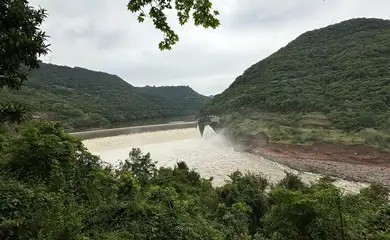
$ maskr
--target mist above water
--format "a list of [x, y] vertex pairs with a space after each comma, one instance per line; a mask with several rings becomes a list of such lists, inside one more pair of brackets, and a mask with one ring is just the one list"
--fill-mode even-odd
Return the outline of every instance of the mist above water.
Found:
[[[236, 170], [243, 172], [261, 172], [273, 182], [280, 180], [285, 176], [285, 170], [297, 173], [297, 172], [287, 167], [252, 154], [246, 153], [235, 152], [233, 148], [222, 136], [215, 134], [211, 128], [206, 127], [203, 139], [200, 136], [199, 130], [194, 128], [152, 132], [147, 132], [143, 133], [85, 140], [84, 144], [92, 153], [100, 156], [102, 160], [115, 165], [121, 160], [126, 159], [131, 149], [136, 147], [141, 149], [145, 153], [150, 152], [152, 160], [157, 161], [159, 166], [173, 167], [178, 161], [185, 161], [190, 168], [195, 168], [204, 178], [214, 177], [213, 183], [217, 186], [221, 185], [228, 179], [228, 175]], [[362, 187], [367, 185], [342, 180], [338, 180], [335, 184], [355, 193]], [[306, 182], [314, 181], [322, 176], [310, 173], [300, 173], [301, 178]]]

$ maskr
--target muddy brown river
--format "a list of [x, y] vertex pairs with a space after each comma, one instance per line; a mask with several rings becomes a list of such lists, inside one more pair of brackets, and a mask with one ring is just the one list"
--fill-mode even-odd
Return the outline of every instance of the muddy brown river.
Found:
[[[185, 161], [190, 168], [194, 168], [204, 177], [214, 177], [213, 183], [217, 186], [222, 184], [228, 179], [228, 175], [236, 170], [262, 173], [273, 182], [285, 177], [285, 170], [298, 173], [305, 182], [315, 181], [320, 175], [306, 172], [299, 173], [289, 168], [258, 156], [247, 153], [235, 152], [230, 144], [222, 137], [214, 133], [211, 128], [206, 127], [203, 139], [201, 138], [198, 129], [192, 128], [142, 133], [127, 135], [91, 139], [83, 141], [87, 148], [93, 153], [100, 156], [103, 161], [116, 165], [119, 159], [123, 160], [127, 158], [130, 150], [134, 147], [138, 147], [145, 153], [149, 151], [153, 160], [158, 161], [158, 165], [172, 167], [177, 161]], [[366, 184], [347, 181], [339, 179], [335, 184], [351, 192], [357, 192], [362, 187], [368, 186]]]

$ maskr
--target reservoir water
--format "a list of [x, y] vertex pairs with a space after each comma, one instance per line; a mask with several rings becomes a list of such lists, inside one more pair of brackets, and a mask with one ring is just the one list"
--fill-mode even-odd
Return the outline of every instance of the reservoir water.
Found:
[[[130, 150], [135, 147], [139, 148], [145, 153], [150, 152], [152, 159], [158, 162], [157, 166], [164, 166], [173, 167], [179, 161], [185, 161], [190, 168], [194, 168], [204, 177], [214, 177], [213, 183], [217, 186], [222, 185], [224, 181], [229, 179], [227, 175], [237, 170], [244, 172], [249, 171], [251, 172], [262, 173], [273, 182], [285, 177], [285, 170], [297, 173], [297, 172], [287, 167], [261, 157], [247, 153], [235, 152], [230, 144], [222, 137], [214, 133], [211, 128], [206, 127], [204, 137], [201, 138], [198, 130], [193, 128], [141, 133], [109, 137], [91, 139], [83, 141], [86, 147], [93, 153], [100, 156], [102, 160], [112, 164], [117, 164], [119, 159], [123, 160], [127, 158]], [[368, 186], [365, 184], [342, 180], [338, 180], [335, 184], [351, 192], [357, 192], [362, 187]], [[308, 182], [317, 180], [321, 176], [313, 173], [298, 173], [304, 181]]]

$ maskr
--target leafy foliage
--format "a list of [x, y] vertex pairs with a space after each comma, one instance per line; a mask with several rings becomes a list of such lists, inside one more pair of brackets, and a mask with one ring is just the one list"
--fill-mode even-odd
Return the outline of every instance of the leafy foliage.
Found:
[[[27, 78], [28, 72], [39, 67], [38, 62], [38, 57], [47, 53], [49, 47], [45, 44], [46, 36], [45, 32], [39, 29], [39, 28], [46, 16], [46, 12], [42, 9], [35, 9], [28, 5], [28, 0], [1, 0], [0, 5], [0, 91], [4, 88], [15, 89], [20, 89], [23, 83]], [[0, 123], [22, 121], [23, 106], [16, 104], [7, 103], [0, 105]]]
[[7, 104], [3, 104], [0, 108], [0, 123], [20, 123], [27, 117], [26, 106], [19, 104], [5, 103]]
[[[215, 18], [219, 15], [218, 11], [212, 9], [212, 3], [208, 0], [175, 0], [174, 2], [171, 0], [158, 0], [154, 1], [150, 0], [130, 0], [127, 6], [129, 11], [138, 15], [138, 20], [140, 23], [144, 22], [145, 18], [150, 18], [152, 21], [156, 29], [160, 30], [164, 34], [164, 38], [158, 45], [161, 50], [170, 50], [172, 46], [178, 42], [179, 36], [174, 31], [168, 23], [167, 11], [171, 10], [173, 8], [176, 10], [180, 25], [186, 24], [190, 18], [191, 14], [194, 20], [194, 25], [206, 28], [212, 27], [214, 29], [220, 25], [219, 19]], [[147, 13], [145, 9], [150, 9]]]
[[78, 129], [95, 128], [115, 124], [128, 123], [135, 120], [181, 116], [194, 116], [209, 99], [199, 94], [187, 86], [143, 87], [134, 87], [117, 76], [101, 72], [97, 72], [77, 67], [73, 68], [48, 64], [40, 63], [40, 69], [32, 72], [24, 88], [19, 91], [4, 91], [0, 97], [0, 103], [10, 101], [22, 103], [29, 106], [30, 110], [35, 117], [59, 121], [68, 129]]
[[17, 135], [9, 134], [2, 138], [0, 153], [0, 239], [171, 239], [307, 239], [388, 239], [390, 235], [390, 204], [387, 190], [377, 185], [364, 189], [358, 194], [346, 194], [334, 186], [328, 177], [321, 179], [316, 183], [309, 185], [302, 182], [297, 176], [289, 174], [278, 184], [272, 185], [261, 175], [236, 172], [230, 175], [230, 180], [223, 186], [215, 188], [211, 185], [211, 179], [207, 180], [191, 169], [182, 161], [172, 168], [157, 168], [149, 154], [144, 154], [138, 149], [132, 149], [128, 158], [115, 169], [101, 161], [87, 151], [79, 140], [64, 133], [57, 123], [34, 121], [22, 127]]
[[324, 114], [334, 128], [349, 132], [357, 132], [366, 128], [372, 128], [382, 130], [389, 130], [390, 126], [390, 77], [390, 56], [390, 45], [388, 40], [390, 36], [390, 20], [358, 18], [346, 21], [320, 29], [306, 32], [290, 43], [275, 53], [250, 67], [240, 76], [221, 94], [214, 96], [213, 100], [201, 111], [205, 113], [212, 113], [223, 114], [241, 111], [247, 111], [279, 114], [302, 115], [315, 112]]

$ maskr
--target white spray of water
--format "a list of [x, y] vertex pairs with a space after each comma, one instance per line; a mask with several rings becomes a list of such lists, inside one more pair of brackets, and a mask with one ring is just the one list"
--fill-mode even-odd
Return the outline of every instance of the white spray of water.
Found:
[[[261, 172], [273, 182], [280, 180], [285, 176], [285, 170], [298, 174], [306, 182], [310, 182], [315, 181], [321, 177], [320, 175], [306, 172], [300, 173], [287, 167], [252, 154], [246, 153], [235, 152], [230, 144], [222, 137], [215, 134], [211, 128], [206, 127], [204, 137], [201, 138], [198, 130], [194, 128], [152, 132], [148, 132], [137, 134], [100, 138], [92, 139], [84, 141], [85, 146], [93, 153], [100, 156], [102, 160], [115, 165], [121, 160], [126, 159], [131, 149], [138, 146], [145, 153], [149, 151], [153, 160], [158, 161], [158, 165], [172, 167], [179, 161], [185, 161], [190, 168], [194, 168], [204, 177], [214, 177], [213, 183], [217, 186], [221, 185], [228, 179], [228, 175], [236, 170], [243, 172]], [[358, 192], [360, 188], [368, 186], [365, 184], [341, 180], [339, 180], [334, 184], [345, 189], [350, 192]]]

